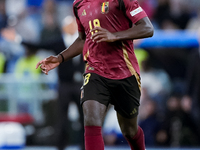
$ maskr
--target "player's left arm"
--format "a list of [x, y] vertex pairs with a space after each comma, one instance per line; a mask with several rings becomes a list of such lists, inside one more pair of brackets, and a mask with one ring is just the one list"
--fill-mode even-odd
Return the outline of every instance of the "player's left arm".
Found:
[[[112, 33], [105, 29], [100, 27], [95, 27], [90, 31], [94, 33], [91, 37], [92, 40], [98, 43], [99, 42], [112, 42], [122, 40], [130, 40], [146, 38], [151, 37], [153, 36], [154, 30], [153, 26], [151, 22], [148, 17], [145, 17], [141, 19], [134, 24], [133, 25], [132, 27], [126, 30], [118, 32]], [[99, 32], [94, 32], [97, 31]]]

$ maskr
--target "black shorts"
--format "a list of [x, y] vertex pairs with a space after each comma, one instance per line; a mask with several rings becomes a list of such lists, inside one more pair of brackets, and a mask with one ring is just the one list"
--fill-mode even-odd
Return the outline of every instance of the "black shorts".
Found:
[[141, 93], [140, 91], [138, 82], [135, 76], [132, 76], [124, 79], [118, 80], [116, 80], [105, 78], [97, 74], [93, 73], [86, 73], [88, 74], [84, 74], [84, 83], [81, 89], [81, 105], [82, 105], [84, 101], [91, 100], [95, 100], [107, 106], [110, 104], [113, 104], [116, 111], [121, 115], [126, 118], [132, 118], [138, 115], [138, 108], [140, 104], [140, 97]]

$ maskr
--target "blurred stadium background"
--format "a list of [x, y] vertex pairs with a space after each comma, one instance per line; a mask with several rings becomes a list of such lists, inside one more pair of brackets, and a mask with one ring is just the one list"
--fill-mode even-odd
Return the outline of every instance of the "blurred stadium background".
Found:
[[[58, 75], [59, 69], [52, 70], [47, 77], [35, 68], [36, 63], [47, 56], [56, 54], [52, 47], [46, 48], [37, 47], [39, 43], [45, 43], [47, 39], [56, 41], [61, 33], [66, 47], [70, 43], [73, 36], [70, 32], [73, 29], [68, 27], [71, 24], [70, 19], [65, 16], [73, 16], [72, 7], [73, 0], [0, 0], [0, 109], [0, 149], [47, 150], [56, 150], [56, 117], [57, 111], [55, 106], [58, 100], [59, 81], [63, 78]], [[141, 104], [139, 118], [139, 123], [144, 131], [147, 150], [166, 149], [175, 150], [179, 149], [186, 150], [190, 149], [195, 150], [200, 149], [200, 60], [199, 56], [200, 24], [200, 0], [138, 0], [140, 4], [147, 13], [153, 24], [155, 29], [155, 33], [153, 38], [135, 41], [135, 52], [141, 69], [142, 89]], [[112, 107], [111, 107], [106, 118], [104, 125], [103, 132], [106, 150], [128, 150], [127, 144], [120, 133]], [[66, 140], [66, 150], [79, 150], [81, 129], [80, 124], [80, 116], [76, 105], [72, 101], [69, 105], [69, 111], [65, 114], [68, 121], [66, 128], [68, 140]], [[69, 68], [77, 68], [77, 61], [75, 58], [71, 63], [70, 67], [66, 68], [72, 75], [72, 82], [81, 86], [82, 80], [81, 76], [82, 70], [74, 70]], [[26, 43], [22, 43], [22, 38]]]

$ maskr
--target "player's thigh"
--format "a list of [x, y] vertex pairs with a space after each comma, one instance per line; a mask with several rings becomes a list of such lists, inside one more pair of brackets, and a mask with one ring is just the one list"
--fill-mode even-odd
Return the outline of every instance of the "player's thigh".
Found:
[[118, 122], [121, 130], [124, 136], [130, 138], [128, 137], [133, 137], [137, 132], [138, 127], [137, 120], [137, 116], [136, 116], [133, 118], [126, 118], [121, 115], [118, 113], [117, 114]]
[[87, 126], [102, 126], [105, 115], [106, 114], [107, 106], [98, 102], [99, 101], [92, 100], [88, 100], [86, 101], [82, 104], [82, 105], [84, 117], [84, 125]]
[[125, 118], [130, 118], [128, 119], [135, 118], [138, 114], [138, 110], [140, 103], [140, 96], [141, 94], [138, 82], [135, 76], [131, 76], [122, 80], [119, 80], [115, 81], [114, 88], [110, 88], [110, 90], [112, 93], [112, 97], [111, 102], [114, 106], [114, 108], [117, 112], [118, 113]]
[[110, 100], [110, 94], [104, 78], [94, 73], [88, 73], [84, 75], [84, 81], [83, 85], [81, 89], [81, 104], [83, 109], [84, 117], [84, 125], [87, 126], [100, 126], [102, 125], [106, 110]]

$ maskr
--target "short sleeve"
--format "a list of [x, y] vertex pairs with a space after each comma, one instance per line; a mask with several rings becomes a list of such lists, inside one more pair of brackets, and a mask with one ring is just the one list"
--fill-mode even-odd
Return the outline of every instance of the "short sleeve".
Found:
[[75, 1], [74, 1], [73, 6], [73, 10], [74, 16], [76, 17], [76, 21], [78, 28], [79, 33], [80, 32], [84, 32], [84, 27], [82, 25], [78, 16], [78, 6], [81, 1], [77, 1], [79, 0]]
[[146, 12], [142, 9], [137, 0], [123, 0], [124, 2], [125, 7], [126, 11], [126, 14], [129, 19], [134, 23], [135, 23], [141, 19], [145, 17], [147, 17], [147, 16]]

